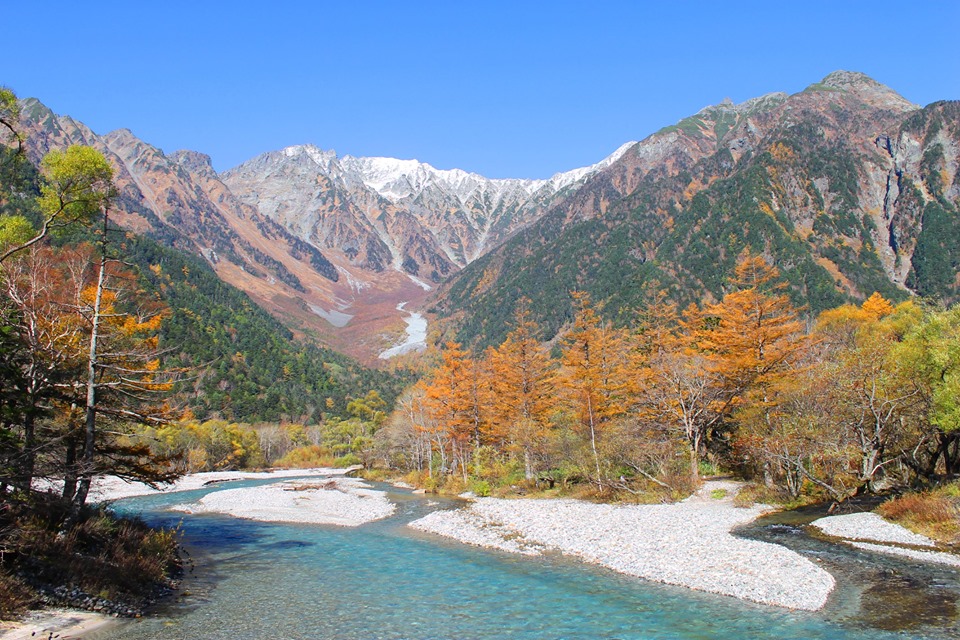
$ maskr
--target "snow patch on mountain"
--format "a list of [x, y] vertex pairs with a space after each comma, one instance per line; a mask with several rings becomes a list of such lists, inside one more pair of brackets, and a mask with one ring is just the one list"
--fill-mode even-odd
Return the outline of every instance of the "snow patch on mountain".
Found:
[[589, 166], [583, 167], [556, 174], [547, 182], [556, 192], [598, 172], [620, 159], [630, 148], [638, 143], [635, 141], [631, 141], [622, 145], [610, 155], [599, 162]]

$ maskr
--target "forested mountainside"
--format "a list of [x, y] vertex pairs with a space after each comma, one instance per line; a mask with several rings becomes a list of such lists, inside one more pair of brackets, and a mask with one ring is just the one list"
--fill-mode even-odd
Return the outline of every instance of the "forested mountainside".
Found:
[[493, 180], [458, 170], [443, 171], [413, 160], [344, 157], [306, 145], [263, 154], [220, 176], [214, 170], [207, 155], [188, 150], [166, 154], [123, 129], [99, 135], [71, 117], [56, 115], [35, 98], [23, 101], [20, 117], [28, 155], [34, 163], [53, 148], [62, 150], [73, 144], [90, 145], [104, 154], [115, 168], [118, 192], [113, 215], [124, 228], [148, 235], [162, 243], [203, 257], [222, 279], [240, 289], [296, 333], [369, 362], [376, 362], [378, 354], [392, 345], [403, 324], [396, 304], [406, 301], [412, 309], [433, 286], [544, 213], [550, 205], [576, 190], [585, 180], [620, 156], [629, 144], [595, 165], [558, 174], [549, 180]]
[[[166, 245], [144, 235], [128, 232], [120, 235], [115, 251], [132, 272], [139, 298], [149, 299], [164, 310], [158, 333], [162, 369], [182, 371], [182, 381], [172, 387], [166, 402], [176, 411], [188, 411], [199, 419], [216, 418], [245, 422], [282, 421], [320, 422], [322, 415], [346, 415], [346, 404], [374, 389], [390, 403], [410, 380], [405, 374], [369, 369], [335, 351], [296, 339], [291, 331], [235, 287], [220, 279], [205, 259]], [[5, 192], [15, 195], [2, 199], [1, 215], [19, 213], [39, 221], [36, 198], [39, 193], [40, 175], [31, 163], [10, 161], [12, 149], [2, 148]], [[95, 242], [93, 229], [78, 225], [54, 238], [59, 251]]]
[[453, 320], [459, 338], [466, 343], [495, 344], [503, 337], [518, 300], [528, 297], [532, 313], [551, 337], [571, 316], [570, 290], [584, 290], [604, 306], [609, 318], [631, 313], [652, 289], [665, 289], [677, 303], [720, 299], [739, 253], [746, 247], [770, 257], [789, 280], [791, 299], [814, 313], [850, 300], [863, 300], [875, 291], [895, 301], [915, 293], [954, 303], [960, 293], [960, 176], [960, 103], [942, 101], [921, 109], [863, 74], [836, 72], [797, 95], [773, 94], [738, 105], [727, 103], [708, 108], [638, 143], [538, 221], [450, 279], [435, 299], [433, 310]]
[[469, 344], [493, 344], [502, 338], [519, 299], [530, 298], [530, 310], [550, 337], [571, 317], [570, 291], [587, 290], [611, 318], [628, 316], [653, 288], [664, 289], [677, 303], [720, 299], [737, 256], [746, 246], [771, 258], [788, 278], [793, 302], [815, 312], [878, 292], [894, 302], [915, 293], [952, 302], [958, 296], [958, 104], [946, 101], [921, 108], [862, 74], [838, 71], [796, 95], [771, 94], [736, 105], [726, 100], [636, 143], [627, 143], [602, 162], [543, 180], [493, 180], [458, 170], [439, 170], [418, 161], [343, 156], [307, 145], [264, 154], [218, 176], [205, 155], [187, 150], [167, 155], [122, 129], [102, 136], [66, 116], [57, 116], [36, 100], [24, 101], [21, 117], [29, 156], [36, 162], [46, 151], [80, 142], [100, 149], [117, 169], [115, 217], [122, 226], [203, 258], [223, 280], [239, 288], [296, 334], [373, 364], [403, 329], [401, 301], [408, 312], [424, 305], [445, 319], [446, 332]]

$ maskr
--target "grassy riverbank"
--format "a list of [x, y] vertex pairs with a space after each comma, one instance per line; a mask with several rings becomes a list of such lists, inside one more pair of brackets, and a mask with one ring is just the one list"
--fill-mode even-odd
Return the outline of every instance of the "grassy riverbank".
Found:
[[88, 508], [75, 520], [69, 519], [67, 510], [57, 498], [49, 494], [35, 492], [25, 496], [5, 495], [0, 510], [0, 619], [10, 620], [37, 606], [66, 606], [122, 616], [139, 616], [146, 606], [169, 591], [181, 569], [177, 531], [155, 530], [138, 520], [118, 517], [103, 509]]

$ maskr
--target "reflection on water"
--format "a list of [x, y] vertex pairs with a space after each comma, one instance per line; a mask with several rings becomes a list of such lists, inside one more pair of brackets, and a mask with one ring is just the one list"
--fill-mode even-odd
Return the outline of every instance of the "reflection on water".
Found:
[[[184, 595], [151, 617], [101, 631], [95, 638], [132, 640], [200, 638], [335, 638], [339, 639], [494, 638], [903, 638], [896, 631], [906, 628], [893, 610], [902, 606], [923, 621], [912, 626], [908, 637], [948, 638], [955, 634], [956, 578], [936, 605], [924, 594], [935, 588], [926, 579], [856, 582], [862, 576], [846, 567], [868, 565], [877, 556], [841, 549], [805, 535], [799, 527], [776, 522], [752, 527], [747, 535], [794, 541], [802, 553], [823, 562], [828, 571], [842, 570], [841, 588], [823, 613], [792, 612], [633, 579], [557, 556], [530, 559], [461, 545], [410, 530], [403, 524], [437, 508], [454, 508], [459, 502], [393, 491], [390, 496], [398, 505], [396, 516], [355, 529], [259, 523], [212, 515], [184, 516], [183, 530], [197, 566], [184, 582]], [[156, 510], [170, 504], [192, 500], [214, 488], [177, 496], [154, 496], [123, 501], [123, 510], [142, 510], [150, 522], [176, 524], [182, 516]], [[895, 571], [896, 560], [882, 571]]]

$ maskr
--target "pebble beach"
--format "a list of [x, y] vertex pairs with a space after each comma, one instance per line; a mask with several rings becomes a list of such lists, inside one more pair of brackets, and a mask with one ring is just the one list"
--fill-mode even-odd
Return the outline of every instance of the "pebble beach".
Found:
[[[610, 505], [571, 500], [508, 500], [482, 497], [463, 510], [434, 512], [410, 524], [414, 528], [467, 543], [530, 555], [556, 550], [628, 575], [790, 609], [815, 610], [822, 608], [835, 585], [833, 577], [809, 559], [778, 545], [735, 537], [730, 531], [771, 510], [766, 505], [740, 509], [731, 502], [737, 485], [714, 480], [682, 503], [659, 505]], [[728, 494], [718, 499], [710, 495], [719, 488]]]

